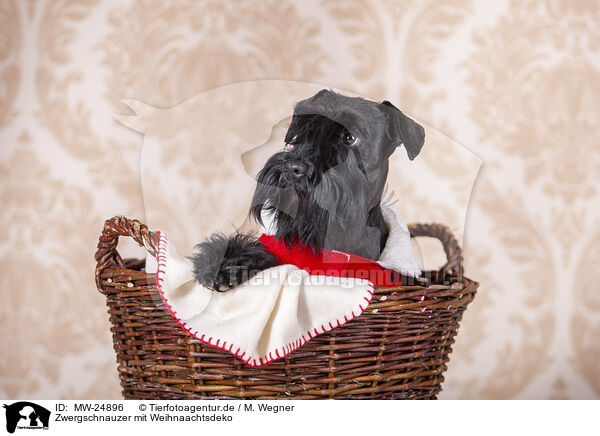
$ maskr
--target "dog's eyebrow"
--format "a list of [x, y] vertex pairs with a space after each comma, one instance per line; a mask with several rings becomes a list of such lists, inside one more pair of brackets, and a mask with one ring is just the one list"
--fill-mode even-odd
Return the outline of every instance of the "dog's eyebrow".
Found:
[[353, 112], [348, 110], [344, 110], [338, 115], [338, 119], [337, 121], [341, 123], [355, 123], [357, 122], [359, 118], [357, 114]]
[[356, 130], [358, 126], [359, 117], [356, 113], [346, 110], [337, 115], [335, 121], [337, 122], [349, 131]]

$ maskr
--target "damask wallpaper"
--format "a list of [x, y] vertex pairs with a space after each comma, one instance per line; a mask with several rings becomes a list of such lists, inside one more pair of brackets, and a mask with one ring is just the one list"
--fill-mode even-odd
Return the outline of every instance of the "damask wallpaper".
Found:
[[[144, 218], [148, 199], [139, 168], [143, 135], [115, 119], [134, 115], [136, 102], [166, 110], [215, 88], [241, 82], [271, 79], [306, 82], [345, 90], [379, 100], [388, 99], [431, 128], [467, 148], [483, 161], [471, 196], [464, 237], [466, 275], [481, 282], [478, 295], [465, 314], [440, 398], [501, 399], [600, 398], [600, 186], [600, 138], [597, 132], [600, 115], [600, 1], [588, 0], [420, 0], [193, 1], [123, 0], [0, 0], [0, 235], [0, 350], [0, 396], [12, 398], [121, 398], [104, 299], [95, 289], [93, 254], [104, 219], [117, 214]], [[436, 220], [454, 224], [460, 211], [417, 190], [404, 201], [419, 210], [411, 215], [425, 220], [434, 210]], [[429, 171], [448, 178], [450, 190], [463, 193], [465, 166], [442, 153], [424, 161]], [[230, 150], [217, 147], [201, 159], [218, 174], [228, 170]], [[205, 189], [199, 184], [191, 188], [190, 195], [219, 196], [218, 187]], [[124, 244], [124, 255], [144, 255], [136, 246]], [[255, 96], [257, 117], [264, 122], [259, 96]], [[250, 132], [244, 141], [266, 140]], [[233, 129], [221, 136], [227, 143]]]

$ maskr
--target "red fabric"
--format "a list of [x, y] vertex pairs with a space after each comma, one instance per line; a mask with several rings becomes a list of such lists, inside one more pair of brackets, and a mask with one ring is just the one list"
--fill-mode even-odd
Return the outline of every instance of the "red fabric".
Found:
[[397, 271], [385, 268], [373, 260], [352, 254], [333, 250], [323, 250], [322, 255], [314, 254], [310, 248], [295, 246], [287, 248], [282, 240], [277, 240], [274, 236], [262, 234], [259, 239], [266, 249], [279, 258], [279, 264], [291, 264], [305, 270], [312, 275], [321, 275], [367, 279], [377, 286], [387, 287], [400, 286], [406, 278]]

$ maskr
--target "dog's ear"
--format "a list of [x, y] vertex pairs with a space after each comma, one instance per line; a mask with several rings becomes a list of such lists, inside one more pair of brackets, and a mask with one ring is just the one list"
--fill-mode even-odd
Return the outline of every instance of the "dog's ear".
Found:
[[388, 121], [388, 134], [394, 147], [403, 143], [408, 155], [409, 159], [412, 160], [417, 156], [423, 147], [425, 134], [423, 127], [405, 115], [389, 101], [383, 101], [380, 105]]

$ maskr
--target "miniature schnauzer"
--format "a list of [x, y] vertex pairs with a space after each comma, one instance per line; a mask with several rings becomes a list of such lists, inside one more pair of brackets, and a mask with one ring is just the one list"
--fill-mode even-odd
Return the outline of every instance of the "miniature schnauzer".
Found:
[[[342, 251], [377, 260], [385, 245], [388, 233], [381, 210], [381, 202], [388, 172], [388, 159], [396, 148], [403, 144], [411, 161], [418, 155], [424, 143], [424, 129], [387, 101], [379, 103], [356, 97], [349, 97], [327, 90], [322, 90], [313, 96], [297, 103], [285, 140], [285, 149], [271, 156], [259, 173], [250, 211], [250, 215], [263, 225], [267, 215], [275, 227], [274, 236], [288, 246], [297, 245], [309, 248], [315, 253], [321, 253], [323, 249]], [[193, 260], [195, 280], [200, 284], [215, 291], [226, 291], [240, 284], [258, 272], [277, 265], [279, 260], [253, 235], [237, 233], [229, 236], [218, 233], [197, 245]]]

